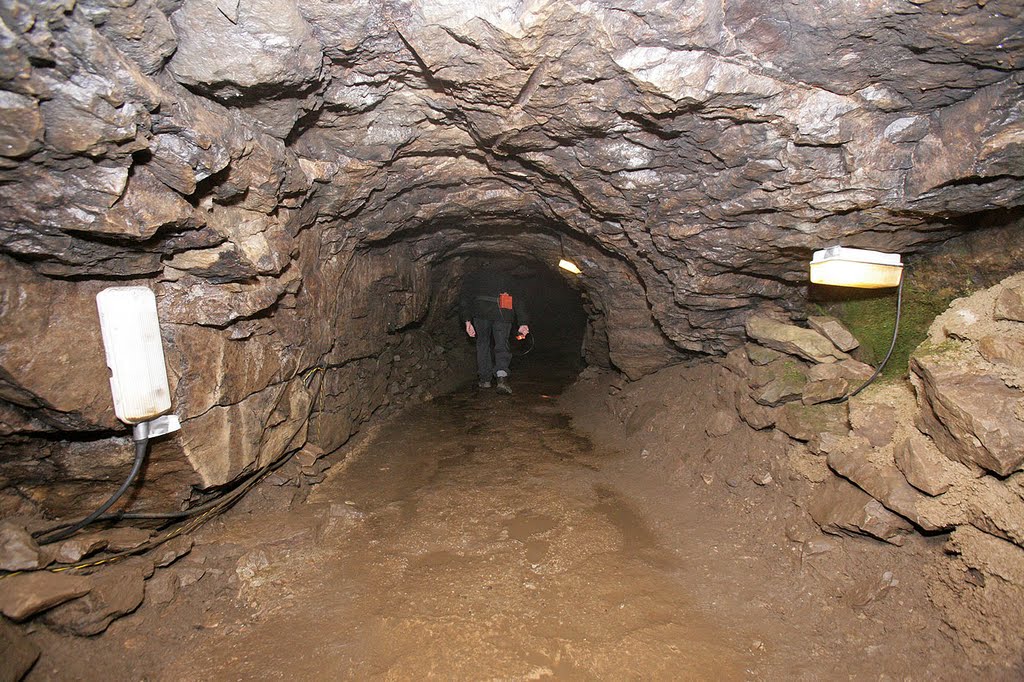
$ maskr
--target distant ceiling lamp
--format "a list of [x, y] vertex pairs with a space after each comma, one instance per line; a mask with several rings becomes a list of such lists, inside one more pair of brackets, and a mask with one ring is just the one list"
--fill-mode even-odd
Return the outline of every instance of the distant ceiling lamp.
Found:
[[558, 267], [571, 273], [575, 275], [579, 275], [583, 273], [578, 266], [574, 263], [566, 259], [562, 258], [558, 263]]
[[856, 395], [872, 383], [881, 372], [892, 355], [897, 339], [902, 306], [903, 268], [900, 255], [868, 250], [835, 246], [814, 252], [810, 266], [810, 281], [815, 284], [860, 288], [882, 288], [897, 287], [896, 311], [892, 339], [886, 355], [870, 377], [857, 389], [831, 402], [843, 402]]
[[566, 258], [565, 245], [565, 241], [563, 233], [558, 235], [560, 250], [560, 259], [558, 263], [559, 268], [575, 275], [579, 275], [583, 273], [578, 266], [573, 262]]

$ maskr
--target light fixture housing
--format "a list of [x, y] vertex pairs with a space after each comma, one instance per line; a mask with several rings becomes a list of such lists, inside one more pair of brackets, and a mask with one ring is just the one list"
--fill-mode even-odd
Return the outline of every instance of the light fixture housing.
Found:
[[573, 274], [578, 275], [582, 274], [582, 272], [578, 266], [574, 263], [570, 261], [563, 258], [558, 262], [558, 267], [569, 272]]
[[145, 286], [110, 287], [97, 294], [97, 304], [107, 364], [111, 371], [110, 381], [116, 417], [125, 423], [138, 424], [152, 420], [168, 412], [171, 404], [155, 298], [151, 290]]
[[812, 283], [836, 286], [863, 288], [884, 288], [898, 286], [901, 280], [903, 267], [900, 255], [868, 250], [835, 246], [826, 249], [815, 251], [810, 264], [810, 279]]

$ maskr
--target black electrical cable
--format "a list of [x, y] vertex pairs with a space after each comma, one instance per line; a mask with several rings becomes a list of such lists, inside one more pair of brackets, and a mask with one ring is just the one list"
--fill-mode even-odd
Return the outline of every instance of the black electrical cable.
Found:
[[197, 506], [178, 512], [129, 512], [109, 515], [104, 520], [118, 520], [123, 519], [134, 520], [170, 520], [186, 518], [200, 514], [222, 504], [239, 497], [249, 489], [255, 481], [259, 479], [261, 475], [279, 467], [292, 457], [289, 455], [269, 464], [254, 472], [250, 478], [240, 484], [234, 489]]
[[63, 528], [51, 529], [37, 538], [37, 544], [42, 545], [49, 544], [68, 537], [100, 518], [126, 491], [139, 474], [147, 452], [148, 439], [143, 439], [135, 442], [135, 460], [129, 475], [116, 492], [103, 504], [89, 515], [77, 523], [71, 524]]
[[528, 346], [525, 350], [517, 351], [513, 351], [513, 355], [517, 357], [522, 357], [530, 353], [534, 349], [535, 345], [535, 337], [532, 332], [526, 336], [522, 341], [528, 341], [528, 344], [523, 344]]
[[890, 346], [885, 356], [872, 375], [859, 387], [853, 391], [842, 397], [830, 402], [838, 404], [844, 402], [857, 395], [875, 380], [880, 374], [886, 365], [892, 354], [896, 345], [901, 315], [902, 299], [902, 293], [904, 278], [902, 274], [901, 275], [897, 289], [897, 294], [896, 313], [892, 339]]
[[[61, 524], [32, 534], [35, 538], [57, 533], [53, 538], [48, 538], [38, 544], [45, 544], [67, 537], [71, 534], [92, 523], [125, 520], [173, 520], [186, 518], [198, 515], [222, 505], [226, 508], [259, 481], [263, 475], [280, 467], [294, 455], [294, 451], [266, 464], [233, 489], [197, 506], [183, 511], [173, 512], [121, 512], [105, 515], [103, 514], [124, 492], [138, 473], [145, 455], [147, 441], [137, 441], [136, 460], [135, 466], [129, 478], [118, 492], [99, 509], [81, 521], [75, 524]], [[308, 387], [308, 378], [314, 375], [317, 370], [321, 371], [325, 369], [319, 365], [310, 370], [303, 382]], [[284, 393], [283, 391], [278, 397], [275, 409]]]
[[[261, 475], [278, 468], [291, 458], [292, 452], [288, 455], [268, 464], [252, 473], [250, 477], [243, 481], [238, 486], [199, 505], [182, 511], [172, 512], [121, 512], [98, 516], [91, 519], [88, 523], [94, 523], [125, 520], [177, 520], [201, 514], [222, 504], [228, 503], [239, 497], [249, 489], [253, 483], [259, 479]], [[72, 524], [65, 524], [53, 527], [41, 532], [51, 533], [68, 527]]]

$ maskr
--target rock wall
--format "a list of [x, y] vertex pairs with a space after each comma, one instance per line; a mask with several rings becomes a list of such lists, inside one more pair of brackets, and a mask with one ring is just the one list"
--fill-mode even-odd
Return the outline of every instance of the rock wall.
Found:
[[844, 402], [836, 402], [864, 382], [872, 369], [842, 355], [857, 344], [834, 319], [810, 317], [813, 330], [754, 316], [747, 322], [752, 344], [729, 353], [724, 364], [738, 377], [734, 387], [739, 416], [756, 430], [774, 426], [791, 438], [785, 468], [792, 476], [812, 483], [801, 502], [826, 533], [866, 535], [901, 546], [907, 533], [948, 534], [944, 549], [951, 559], [930, 586], [930, 598], [943, 611], [945, 623], [977, 666], [1017, 659], [1024, 620], [1014, 605], [1024, 599], [1024, 336], [1024, 272], [956, 302], [932, 324], [928, 340], [913, 353], [908, 382], [891, 382], [870, 388]]
[[1011, 0], [782, 5], [756, 0], [722, 3], [509, 3], [156, 0], [15, 0], [0, 7], [0, 317], [0, 435], [4, 440], [3, 487], [13, 509], [36, 499], [53, 512], [86, 503], [87, 492], [42, 493], [42, 482], [58, 475], [83, 492], [102, 474], [71, 472], [68, 454], [80, 447], [129, 457], [108, 404], [91, 297], [110, 284], [145, 284], [157, 292], [182, 435], [155, 447], [152, 467], [166, 466], [167, 491], [216, 486], [310, 439], [333, 449], [369, 414], [445, 371], [448, 356], [435, 350], [451, 302], [430, 288], [452, 257], [498, 251], [545, 263], [564, 253], [583, 263], [591, 357], [637, 378], [689, 353], [722, 353], [742, 343], [748, 318], [760, 308], [801, 309], [806, 260], [813, 249], [834, 243], [911, 252], [971, 227], [975, 213], [1004, 209], [1011, 217], [1024, 203], [1021, 155], [1021, 6]]

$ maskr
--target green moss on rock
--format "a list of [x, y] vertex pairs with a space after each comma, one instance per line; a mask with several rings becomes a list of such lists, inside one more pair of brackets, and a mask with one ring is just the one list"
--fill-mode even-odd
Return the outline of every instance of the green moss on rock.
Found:
[[[885, 290], [880, 292], [854, 293], [844, 300], [822, 306], [824, 310], [841, 320], [862, 345], [855, 353], [858, 359], [876, 367], [885, 356], [891, 342], [896, 308], [896, 290]], [[930, 289], [915, 284], [912, 273], [908, 273], [908, 279], [904, 285], [902, 312], [899, 331], [892, 357], [881, 375], [881, 379], [893, 379], [906, 376], [910, 355], [926, 338], [928, 329], [936, 317], [945, 311], [952, 300], [964, 294], [963, 285]]]

